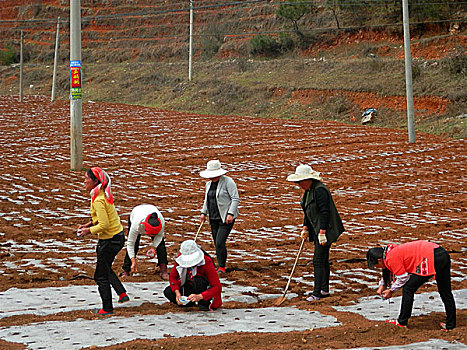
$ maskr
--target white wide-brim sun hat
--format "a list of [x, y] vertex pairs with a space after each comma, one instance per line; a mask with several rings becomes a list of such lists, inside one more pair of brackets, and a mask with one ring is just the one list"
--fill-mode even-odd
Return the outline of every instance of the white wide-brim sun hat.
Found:
[[199, 247], [194, 240], [187, 240], [182, 243], [180, 249], [180, 254], [175, 260], [180, 267], [186, 268], [193, 267], [201, 263], [204, 259], [204, 253]]
[[305, 165], [301, 164], [301, 165], [297, 166], [295, 173], [290, 175], [287, 177], [287, 181], [294, 182], [296, 182], [308, 179], [314, 179], [319, 181], [323, 181], [322, 180], [319, 172], [313, 170], [309, 165]]
[[219, 160], [210, 160], [207, 164], [207, 168], [206, 170], [199, 172], [201, 177], [210, 179], [213, 178], [223, 175], [228, 172], [227, 170], [223, 169], [222, 170], [221, 164]]

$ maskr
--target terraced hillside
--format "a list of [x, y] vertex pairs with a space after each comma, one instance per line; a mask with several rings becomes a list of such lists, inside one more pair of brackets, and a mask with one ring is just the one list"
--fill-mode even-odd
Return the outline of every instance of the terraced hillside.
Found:
[[[133, 0], [131, 1], [81, 1], [83, 57], [88, 62], [101, 61], [118, 62], [135, 59], [150, 60], [171, 57], [187, 56], [189, 30], [189, 0], [163, 1]], [[220, 0], [193, 0], [194, 17], [195, 53], [198, 55], [214, 46], [220, 57], [244, 55], [248, 53], [248, 42], [255, 34], [274, 35], [292, 31], [292, 22], [276, 16], [276, 11], [283, 0], [256, 0], [242, 1]], [[64, 52], [68, 52], [69, 38], [69, 1], [62, 0], [28, 1], [22, 0], [16, 1], [4, 0], [0, 12], [0, 49], [19, 41], [20, 31], [24, 31], [26, 52], [31, 60], [47, 61], [53, 53], [57, 18], [61, 17], [62, 29], [60, 44]], [[322, 32], [331, 32], [337, 27], [355, 31], [367, 28], [379, 28], [388, 33], [401, 33], [401, 27], [393, 24], [400, 22], [401, 10], [399, 2], [387, 3], [382, 2], [376, 9], [386, 14], [376, 16], [373, 8], [362, 3], [354, 2], [349, 13], [353, 13], [351, 21], [341, 6], [330, 7], [328, 1], [315, 1], [313, 10], [298, 20], [297, 25], [302, 32], [306, 32], [313, 37], [307, 44], [316, 44], [315, 34]], [[421, 36], [420, 28], [455, 33], [465, 21], [465, 8], [462, 12], [462, 5], [453, 0], [448, 13], [439, 21], [427, 20], [431, 25], [426, 24], [414, 26], [417, 35]], [[440, 56], [446, 56], [450, 51], [441, 51]]]
[[[82, 30], [83, 58], [89, 61], [103, 60], [118, 61], [140, 57], [146, 59], [186, 55], [187, 41], [189, 33], [189, 1], [159, 1], [135, 0], [133, 1], [82, 1]], [[35, 1], [4, 1], [0, 12], [2, 20], [11, 20], [11, 22], [1, 22], [0, 39], [3, 45], [18, 38], [20, 29], [24, 29], [26, 49], [31, 57], [46, 58], [53, 52], [57, 18], [61, 17], [63, 24], [60, 43], [63, 50], [68, 51], [69, 39], [69, 2], [61, 0]], [[223, 37], [227, 51], [231, 41], [238, 42], [249, 36], [244, 33], [282, 30], [281, 24], [277, 22], [274, 13], [277, 7], [274, 2], [256, 1], [246, 1], [243, 6], [231, 1], [194, 1], [194, 33], [198, 39], [205, 35], [216, 33], [229, 33]]]

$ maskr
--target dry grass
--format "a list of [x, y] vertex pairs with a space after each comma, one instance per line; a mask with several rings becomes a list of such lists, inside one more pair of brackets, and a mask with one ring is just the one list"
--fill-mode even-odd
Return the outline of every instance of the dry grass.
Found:
[[[355, 105], [338, 93], [305, 104], [290, 99], [291, 92], [299, 90], [309, 89], [349, 92], [366, 92], [380, 95], [382, 99], [386, 96], [405, 96], [405, 76], [403, 59], [367, 56], [367, 52], [376, 52], [381, 43], [373, 48], [368, 43], [348, 46], [346, 54], [361, 52], [361, 58], [356, 55], [345, 58], [336, 50], [320, 51], [320, 56], [304, 58], [296, 54], [290, 54], [286, 57], [273, 59], [238, 58], [225, 60], [204, 60], [196, 57], [193, 67], [193, 80], [188, 82], [188, 61], [154, 62], [138, 60], [115, 63], [83, 63], [84, 98], [88, 100], [116, 102], [147, 105], [161, 108], [213, 114], [242, 115], [251, 115], [268, 117], [326, 119], [348, 122], [352, 116], [359, 117], [363, 111], [361, 106]], [[446, 110], [418, 117], [416, 125], [417, 130], [457, 138], [465, 138], [466, 130], [463, 116], [467, 109], [467, 92], [460, 87], [467, 86], [466, 61], [465, 54], [438, 59], [414, 61], [413, 76], [414, 96], [432, 96], [451, 100]], [[27, 64], [24, 69], [25, 94], [50, 94], [52, 78], [52, 67], [41, 64]], [[406, 127], [406, 111], [382, 105], [379, 111], [382, 118], [378, 118], [377, 125], [391, 127]], [[18, 94], [19, 67], [3, 67], [1, 69], [0, 94]], [[68, 99], [69, 68], [65, 62], [59, 65], [56, 96], [62, 99]], [[273, 94], [280, 89], [282, 94]]]

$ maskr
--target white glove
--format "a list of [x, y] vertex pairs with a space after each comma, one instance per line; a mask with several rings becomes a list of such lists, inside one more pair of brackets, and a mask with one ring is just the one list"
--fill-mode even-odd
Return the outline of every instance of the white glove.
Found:
[[300, 234], [300, 236], [303, 240], [304, 239], [308, 238], [308, 231], [307, 229], [303, 229]]
[[321, 245], [325, 245], [327, 243], [327, 239], [325, 234], [319, 233], [318, 238], [319, 244]]

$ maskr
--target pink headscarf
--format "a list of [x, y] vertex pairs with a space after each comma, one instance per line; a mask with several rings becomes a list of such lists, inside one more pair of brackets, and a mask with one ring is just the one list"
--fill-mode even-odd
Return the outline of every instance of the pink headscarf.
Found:
[[111, 189], [111, 180], [107, 173], [105, 171], [98, 167], [94, 167], [90, 169], [94, 175], [100, 182], [100, 184], [95, 187], [90, 191], [91, 197], [91, 202], [95, 202], [94, 201], [98, 194], [101, 188], [104, 190], [106, 199], [109, 204], [113, 204], [113, 197]]

